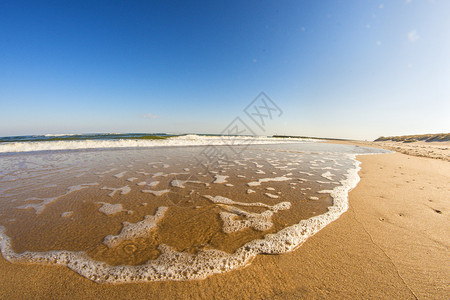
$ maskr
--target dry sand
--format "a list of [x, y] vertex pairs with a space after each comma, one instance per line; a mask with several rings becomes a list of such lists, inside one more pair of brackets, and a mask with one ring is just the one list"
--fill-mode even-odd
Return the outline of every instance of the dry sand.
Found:
[[423, 157], [428, 157], [438, 159], [442, 159], [450, 162], [450, 142], [425, 142], [421, 141], [409, 143], [399, 142], [385, 141], [380, 142], [374, 142], [374, 144], [390, 150], [399, 152], [411, 155]]
[[447, 298], [450, 293], [450, 262], [448, 258], [450, 242], [449, 216], [450, 212], [450, 163], [446, 161], [394, 153], [381, 155], [359, 156], [358, 159], [362, 162], [361, 181], [350, 194], [350, 209], [337, 220], [312, 237], [294, 252], [283, 255], [259, 255], [249, 267], [199, 281], [181, 282], [160, 282], [137, 284], [103, 285], [94, 283], [63, 267], [12, 264], [0, 258], [0, 299], [49, 298], [194, 298], [208, 299], [217, 298], [259, 299], [337, 298], [443, 298]]
[[387, 149], [393, 151], [402, 153], [414, 156], [425, 157], [450, 161], [450, 141], [435, 142], [431, 142], [419, 141], [407, 143], [403, 142], [387, 141], [378, 141], [374, 142], [364, 141], [330, 141], [331, 143], [348, 144], [355, 144], [359, 145]]

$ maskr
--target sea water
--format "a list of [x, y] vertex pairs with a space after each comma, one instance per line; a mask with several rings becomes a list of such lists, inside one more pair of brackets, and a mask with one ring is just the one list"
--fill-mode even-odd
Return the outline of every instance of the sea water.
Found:
[[[145, 281], [202, 279], [208, 276], [247, 266], [257, 254], [281, 254], [292, 251], [309, 237], [340, 216], [348, 207], [348, 192], [357, 185], [359, 165], [355, 155], [385, 152], [378, 149], [286, 139], [262, 138], [230, 138], [190, 136], [172, 138], [160, 141], [152, 140], [145, 145], [137, 145], [139, 140], [75, 141], [88, 146], [73, 145], [73, 141], [17, 141], [0, 144], [0, 208], [0, 245], [3, 257], [12, 263], [28, 263], [64, 265], [83, 276], [99, 283], [141, 282]], [[117, 148], [108, 143], [121, 143]]]

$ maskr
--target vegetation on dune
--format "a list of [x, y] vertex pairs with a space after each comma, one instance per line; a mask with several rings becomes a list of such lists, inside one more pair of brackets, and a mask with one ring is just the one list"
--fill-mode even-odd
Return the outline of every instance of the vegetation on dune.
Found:
[[399, 136], [383, 137], [379, 137], [379, 138], [375, 140], [375, 142], [384, 141], [392, 141], [397, 142], [410, 143], [419, 141], [432, 142], [441, 142], [450, 141], [450, 133], [442, 133], [438, 134], [434, 134], [412, 135]]

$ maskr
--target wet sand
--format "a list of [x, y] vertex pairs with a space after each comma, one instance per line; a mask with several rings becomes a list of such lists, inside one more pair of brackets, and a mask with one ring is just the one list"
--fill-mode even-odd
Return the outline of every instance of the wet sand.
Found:
[[97, 284], [71, 271], [65, 267], [12, 264], [0, 258], [0, 298], [97, 298], [101, 297], [130, 298], [255, 298], [286, 299], [335, 297], [348, 298], [360, 297], [369, 298], [443, 298], [450, 293], [450, 283], [448, 251], [450, 245], [449, 212], [449, 192], [450, 163], [445, 161], [394, 153], [381, 155], [357, 156], [362, 163], [361, 182], [350, 194], [350, 209], [337, 220], [309, 239], [294, 252], [282, 255], [259, 255], [249, 267], [197, 281], [175, 282], [158, 282], [135, 284]]
[[[199, 147], [155, 149], [44, 153], [3, 156], [0, 162], [6, 171], [0, 183], [1, 196], [0, 207], [0, 234], [3, 256], [11, 263], [17, 262], [63, 264], [85, 277], [98, 282], [117, 282], [203, 279], [209, 274], [219, 273], [249, 264], [256, 253], [283, 253], [294, 249], [302, 240], [277, 240], [265, 242], [255, 242], [271, 233], [280, 235], [282, 229], [315, 216], [324, 222], [326, 216], [337, 218], [343, 210], [327, 213], [328, 207], [333, 204], [329, 191], [337, 186], [349, 171], [354, 182], [356, 173], [354, 158], [344, 154], [305, 154], [297, 149], [354, 151], [353, 147], [313, 143], [301, 145], [249, 146], [239, 160], [224, 161], [221, 167], [206, 174], [204, 167], [197, 162]], [[304, 239], [315, 225], [311, 222], [303, 232]], [[374, 149], [360, 148], [356, 153], [371, 153]], [[196, 261], [183, 262], [188, 257]], [[72, 161], [78, 161], [74, 170]], [[82, 158], [90, 162], [84, 164]], [[159, 211], [159, 217], [153, 216]]]

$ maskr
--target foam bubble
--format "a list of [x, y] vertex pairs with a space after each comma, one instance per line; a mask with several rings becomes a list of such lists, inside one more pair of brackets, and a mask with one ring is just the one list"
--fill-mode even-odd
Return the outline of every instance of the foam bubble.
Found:
[[310, 176], [314, 176], [314, 174], [308, 172], [300, 171], [299, 172], [299, 173], [304, 174]]
[[118, 213], [124, 211], [122, 204], [113, 204], [102, 202], [96, 202], [103, 205], [98, 209], [98, 210], [106, 215], [113, 215]]
[[326, 172], [320, 175], [323, 177], [330, 180], [330, 181], [334, 180], [333, 177], [334, 175], [329, 171]]
[[119, 173], [114, 175], [114, 177], [118, 178], [122, 178], [126, 172], [127, 171], [124, 171]]
[[66, 211], [68, 212], [63, 212], [61, 215], [61, 217], [65, 218], [69, 218], [73, 215], [73, 211]]
[[253, 186], [257, 186], [261, 185], [261, 183], [269, 182], [273, 181], [274, 182], [286, 181], [291, 180], [293, 179], [285, 176], [279, 176], [281, 177], [268, 178], [264, 178], [260, 179], [257, 181], [247, 183], [247, 185], [253, 187]]
[[280, 210], [286, 210], [291, 208], [291, 202], [281, 202], [272, 206], [261, 203], [247, 203], [237, 202], [222, 196], [210, 197], [212, 196], [204, 196], [207, 198], [216, 203], [223, 203], [247, 206], [260, 206], [270, 208], [262, 213], [253, 213], [231, 206], [223, 204], [219, 204], [225, 211], [220, 212], [220, 216], [223, 222], [223, 231], [226, 233], [231, 233], [243, 230], [247, 228], [252, 228], [259, 231], [264, 231], [269, 229], [273, 226], [272, 219], [273, 214]]
[[187, 183], [191, 183], [204, 184], [206, 186], [208, 186], [208, 184], [200, 181], [182, 180], [175, 179], [177, 180], [171, 180], [170, 184], [172, 187], [185, 188], [185, 184]]
[[96, 175], [104, 175], [106, 174], [114, 171], [118, 169], [115, 168], [112, 168], [112, 169], [101, 172], [99, 172], [93, 173]]
[[148, 182], [148, 186], [153, 187], [155, 187], [161, 182], [157, 181], [153, 181], [149, 183]]
[[143, 193], [150, 193], [156, 196], [160, 196], [166, 193], [170, 192], [170, 189], [166, 189], [164, 190], [155, 191], [153, 190], [142, 190]]
[[121, 232], [117, 235], [109, 235], [105, 237], [103, 243], [110, 248], [112, 248], [124, 241], [137, 238], [144, 237], [152, 230], [156, 227], [157, 223], [163, 218], [166, 211], [167, 211], [168, 207], [159, 207], [154, 215], [148, 215], [144, 217], [144, 220], [136, 223], [123, 222], [123, 226]]
[[103, 187], [100, 189], [105, 190], [111, 190], [112, 192], [108, 194], [109, 197], [113, 197], [116, 193], [116, 192], [120, 192], [121, 196], [122, 195], [128, 194], [131, 190], [132, 189], [128, 186], [124, 186], [124, 187], [117, 188]]
[[215, 181], [214, 179], [213, 183], [223, 183], [227, 182], [226, 179], [230, 176], [222, 175], [215, 175]]
[[278, 195], [274, 195], [269, 193], [265, 193], [265, 195], [271, 198], [276, 199], [280, 197]]
[[[250, 213], [239, 209], [238, 213], [220, 212], [220, 216], [223, 222], [223, 228], [222, 228], [225, 233], [231, 233], [243, 230], [247, 228], [252, 228], [259, 231], [265, 231], [269, 229], [273, 226], [272, 219], [273, 212], [269, 210], [265, 211], [261, 213]], [[245, 217], [245, 219], [236, 219], [237, 215]], [[236, 211], [236, 209], [233, 210]]]
[[144, 171], [138, 171], [135, 173], [140, 174], [141, 174], [145, 176], [148, 176], [152, 173], [148, 173]]
[[319, 191], [316, 192], [322, 194], [328, 193], [329, 194], [333, 191], [331, 190], [321, 190]]
[[249, 203], [245, 202], [241, 202], [235, 201], [226, 197], [220, 196], [216, 196], [204, 195], [203, 197], [207, 198], [208, 199], [214, 203], [218, 204], [235, 205], [253, 207], [263, 207], [268, 208], [275, 211], [282, 209], [289, 209], [292, 203], [288, 202], [281, 202], [275, 205], [269, 205], [264, 203], [258, 202], [251, 202]]

